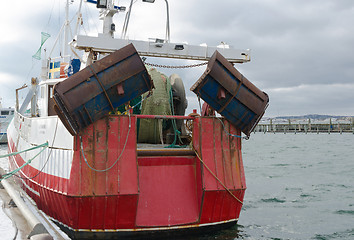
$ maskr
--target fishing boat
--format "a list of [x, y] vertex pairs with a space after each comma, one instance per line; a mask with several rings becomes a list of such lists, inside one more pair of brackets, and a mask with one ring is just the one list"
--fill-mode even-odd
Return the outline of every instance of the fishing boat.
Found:
[[[43, 63], [41, 77], [32, 79], [27, 96], [22, 105], [17, 104], [13, 120], [8, 129], [8, 148], [10, 153], [20, 153], [9, 157], [10, 168], [18, 177], [14, 179], [45, 214], [73, 239], [108, 239], [123, 236], [179, 233], [227, 227], [237, 223], [243, 203], [246, 186], [241, 150], [241, 139], [249, 136], [268, 106], [268, 96], [257, 88], [235, 69], [232, 64], [250, 62], [250, 50], [239, 50], [223, 45], [218, 47], [198, 46], [170, 42], [169, 20], [166, 24], [166, 38], [145, 41], [127, 39], [126, 34], [133, 5], [132, 0], [128, 9], [114, 5], [112, 0], [93, 2], [100, 11], [100, 16], [103, 21], [103, 32], [94, 37], [82, 35], [77, 31], [71, 40], [68, 36], [70, 29], [68, 10], [62, 33], [66, 43], [60, 57], [49, 56]], [[157, 70], [158, 66], [148, 64], [149, 57], [196, 60], [207, 66], [204, 73], [190, 89], [196, 94], [195, 98], [204, 100], [203, 108], [186, 113], [187, 101], [182, 79], [176, 74], [167, 76]], [[125, 12], [126, 16], [121, 38], [114, 37], [115, 27], [112, 15]], [[79, 27], [81, 20], [81, 0], [77, 15]], [[30, 116], [23, 114], [30, 104]], [[71, 4], [67, 0], [66, 10]]]
[[3, 108], [1, 102], [1, 97], [0, 99], [0, 143], [7, 143], [7, 130], [8, 126], [12, 119], [14, 115], [14, 109], [12, 108]]

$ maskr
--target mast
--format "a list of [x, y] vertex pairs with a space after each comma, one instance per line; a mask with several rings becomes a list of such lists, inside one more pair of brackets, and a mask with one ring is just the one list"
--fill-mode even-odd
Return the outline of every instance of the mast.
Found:
[[170, 29], [169, 14], [169, 7], [168, 2], [169, 1], [165, 0], [167, 13], [166, 28], [166, 34], [165, 41], [168, 43], [170, 43]]
[[79, 8], [77, 12], [77, 23], [75, 27], [74, 36], [78, 34], [78, 30], [80, 23], [81, 25], [82, 19], [81, 9], [82, 7], [82, 1], [84, 0], [80, 0]]
[[62, 56], [65, 60], [65, 58], [68, 54], [68, 43], [70, 27], [69, 16], [69, 0], [66, 1], [65, 12], [65, 17], [64, 30], [64, 34], [63, 51]]
[[[113, 22], [113, 17], [118, 11], [118, 9], [115, 9], [113, 2], [113, 0], [107, 0], [107, 4], [106, 5], [102, 5], [99, 7], [103, 8], [100, 13], [100, 20], [103, 20], [103, 35], [109, 37], [114, 38], [115, 26], [115, 25]], [[99, 1], [98, 1], [99, 3], [101, 2]]]

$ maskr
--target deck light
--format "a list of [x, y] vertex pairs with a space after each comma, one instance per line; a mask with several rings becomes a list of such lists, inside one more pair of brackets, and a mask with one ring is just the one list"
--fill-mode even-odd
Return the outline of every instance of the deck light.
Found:
[[115, 30], [115, 24], [113, 22], [111, 25], [111, 32], [114, 32]]
[[95, 7], [100, 8], [107, 8], [107, 0], [97, 0], [97, 6]]
[[160, 49], [163, 45], [165, 41], [166, 40], [156, 38], [155, 41], [155, 47], [160, 47]]
[[184, 45], [180, 44], [175, 45], [175, 48], [173, 49], [178, 50], [184, 50]]

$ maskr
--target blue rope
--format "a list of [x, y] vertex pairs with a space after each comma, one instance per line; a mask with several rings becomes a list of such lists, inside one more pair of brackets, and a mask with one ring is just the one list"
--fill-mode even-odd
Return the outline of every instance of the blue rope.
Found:
[[121, 115], [125, 115], [129, 110], [133, 109], [138, 106], [138, 105], [143, 103], [143, 101], [144, 101], [149, 97], [150, 97], [151, 94], [150, 93], [148, 94], [140, 101], [133, 106], [129, 108], [125, 111], [122, 113], [121, 114]]
[[248, 137], [243, 137], [239, 135], [235, 135], [230, 133], [226, 131], [225, 126], [223, 122], [220, 118], [217, 117], [217, 118], [221, 123], [223, 125], [223, 129], [226, 134], [232, 137], [235, 137], [243, 139], [248, 139]]

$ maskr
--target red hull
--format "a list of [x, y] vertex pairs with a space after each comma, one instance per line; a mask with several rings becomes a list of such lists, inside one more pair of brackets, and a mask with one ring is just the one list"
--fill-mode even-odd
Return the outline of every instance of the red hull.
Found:
[[[241, 152], [241, 142], [239, 138], [231, 137], [225, 133], [222, 125], [218, 119], [204, 117], [194, 119], [193, 136], [193, 145], [198, 156], [192, 152], [167, 156], [160, 150], [162, 154], [140, 154], [136, 140], [136, 124], [137, 116], [131, 116], [130, 121], [128, 116], [110, 116], [87, 127], [81, 134], [84, 153], [89, 165], [97, 169], [104, 169], [112, 166], [121, 153], [121, 158], [110, 170], [103, 172], [96, 172], [89, 168], [84, 159], [80, 149], [80, 138], [75, 136], [75, 146], [70, 178], [66, 179], [44, 173], [40, 174], [32, 180], [21, 180], [26, 191], [45, 213], [70, 230], [69, 234], [74, 237], [81, 232], [108, 232], [153, 231], [173, 229], [193, 228], [236, 221], [239, 216], [246, 187]], [[30, 166], [26, 166], [21, 173], [28, 177], [36, 175], [38, 170]], [[224, 121], [226, 131], [239, 135], [241, 131]], [[18, 154], [15, 159], [18, 166], [24, 165], [24, 161]], [[11, 151], [17, 151], [13, 140], [9, 145]], [[129, 120], [131, 127], [126, 146], [124, 146], [129, 129]], [[11, 168], [17, 167], [11, 160]]]

